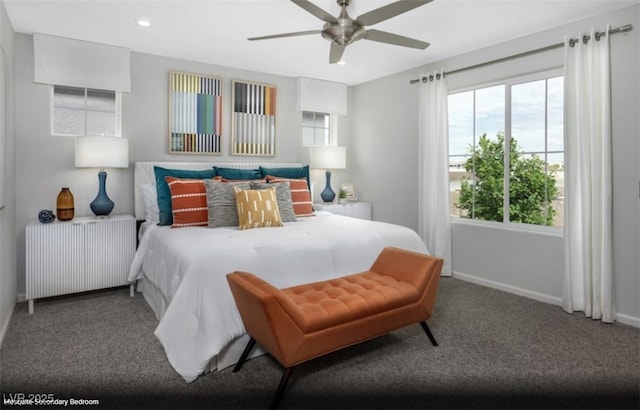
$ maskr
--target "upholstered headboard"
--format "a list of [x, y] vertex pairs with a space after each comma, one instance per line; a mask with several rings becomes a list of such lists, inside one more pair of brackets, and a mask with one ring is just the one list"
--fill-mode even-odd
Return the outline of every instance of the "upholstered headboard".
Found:
[[220, 167], [244, 169], [256, 169], [261, 166], [271, 168], [302, 167], [302, 163], [298, 163], [244, 162], [235, 163], [229, 162], [183, 162], [161, 161], [144, 161], [135, 163], [134, 180], [134, 194], [135, 216], [137, 220], [143, 220], [145, 217], [144, 206], [140, 186], [143, 184], [151, 183], [155, 184], [155, 179], [154, 166], [172, 169], [198, 170], [205, 169], [209, 169], [215, 166]]

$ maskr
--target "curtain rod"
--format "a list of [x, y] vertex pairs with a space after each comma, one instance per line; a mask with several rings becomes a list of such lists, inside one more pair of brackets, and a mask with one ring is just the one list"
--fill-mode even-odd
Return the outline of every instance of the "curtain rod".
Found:
[[[444, 73], [445, 76], [456, 73], [489, 65], [499, 63], [513, 59], [519, 58], [562, 47], [566, 44], [563, 42], [517, 54], [485, 62], [462, 68], [450, 71]], [[631, 31], [633, 28], [631, 24], [628, 24], [623, 26], [609, 30], [609, 34], [621, 33]], [[597, 41], [603, 35], [607, 33], [603, 32], [597, 32], [596, 35]], [[410, 84], [414, 84], [420, 82], [420, 78], [410, 80]], [[569, 41], [573, 44], [577, 43], [580, 39], [573, 38]], [[583, 41], [587, 42], [590, 38], [590, 35], [583, 36]], [[428, 78], [426, 76], [422, 78], [422, 82], [427, 82]], [[439, 74], [436, 76], [439, 78]]]

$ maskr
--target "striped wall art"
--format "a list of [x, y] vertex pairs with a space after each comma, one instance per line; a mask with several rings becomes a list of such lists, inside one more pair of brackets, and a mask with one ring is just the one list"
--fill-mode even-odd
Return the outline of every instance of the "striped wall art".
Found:
[[221, 144], [222, 124], [222, 86], [221, 79], [202, 75], [177, 72], [171, 71], [170, 76], [170, 113], [169, 136], [169, 153], [222, 154]]
[[233, 80], [232, 85], [233, 91], [232, 96], [232, 144], [231, 155], [270, 156], [275, 156], [276, 103], [276, 86]]

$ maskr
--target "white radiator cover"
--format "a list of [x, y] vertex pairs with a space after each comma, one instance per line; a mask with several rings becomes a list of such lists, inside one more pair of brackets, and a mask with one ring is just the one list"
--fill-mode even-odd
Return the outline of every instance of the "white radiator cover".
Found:
[[47, 225], [34, 221], [26, 226], [26, 300], [124, 285], [128, 284], [127, 275], [135, 253], [135, 218], [122, 215], [100, 219], [93, 217], [79, 217], [67, 222], [56, 221]]

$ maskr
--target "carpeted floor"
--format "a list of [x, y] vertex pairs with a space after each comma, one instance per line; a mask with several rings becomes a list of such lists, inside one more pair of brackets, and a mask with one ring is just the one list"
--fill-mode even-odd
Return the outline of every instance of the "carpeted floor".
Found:
[[[419, 325], [411, 326], [362, 344], [326, 356], [296, 368], [279, 408], [452, 409], [456, 408], [509, 409], [613, 409], [640, 408], [640, 329], [618, 324], [609, 325], [588, 319], [580, 314], [567, 314], [557, 307], [451, 278], [442, 278], [434, 315], [428, 322], [440, 346], [433, 347]], [[153, 332], [158, 321], [140, 294], [130, 299], [127, 288], [110, 290], [36, 301], [34, 315], [28, 315], [26, 303], [17, 305], [0, 352], [0, 390], [3, 395], [3, 408], [29, 408], [8, 405], [7, 399], [22, 397], [85, 400], [66, 404], [78, 408], [146, 408], [151, 409], [268, 408], [283, 369], [268, 355], [249, 360], [238, 374], [229, 369], [207, 374], [188, 384], [172, 369]]]

